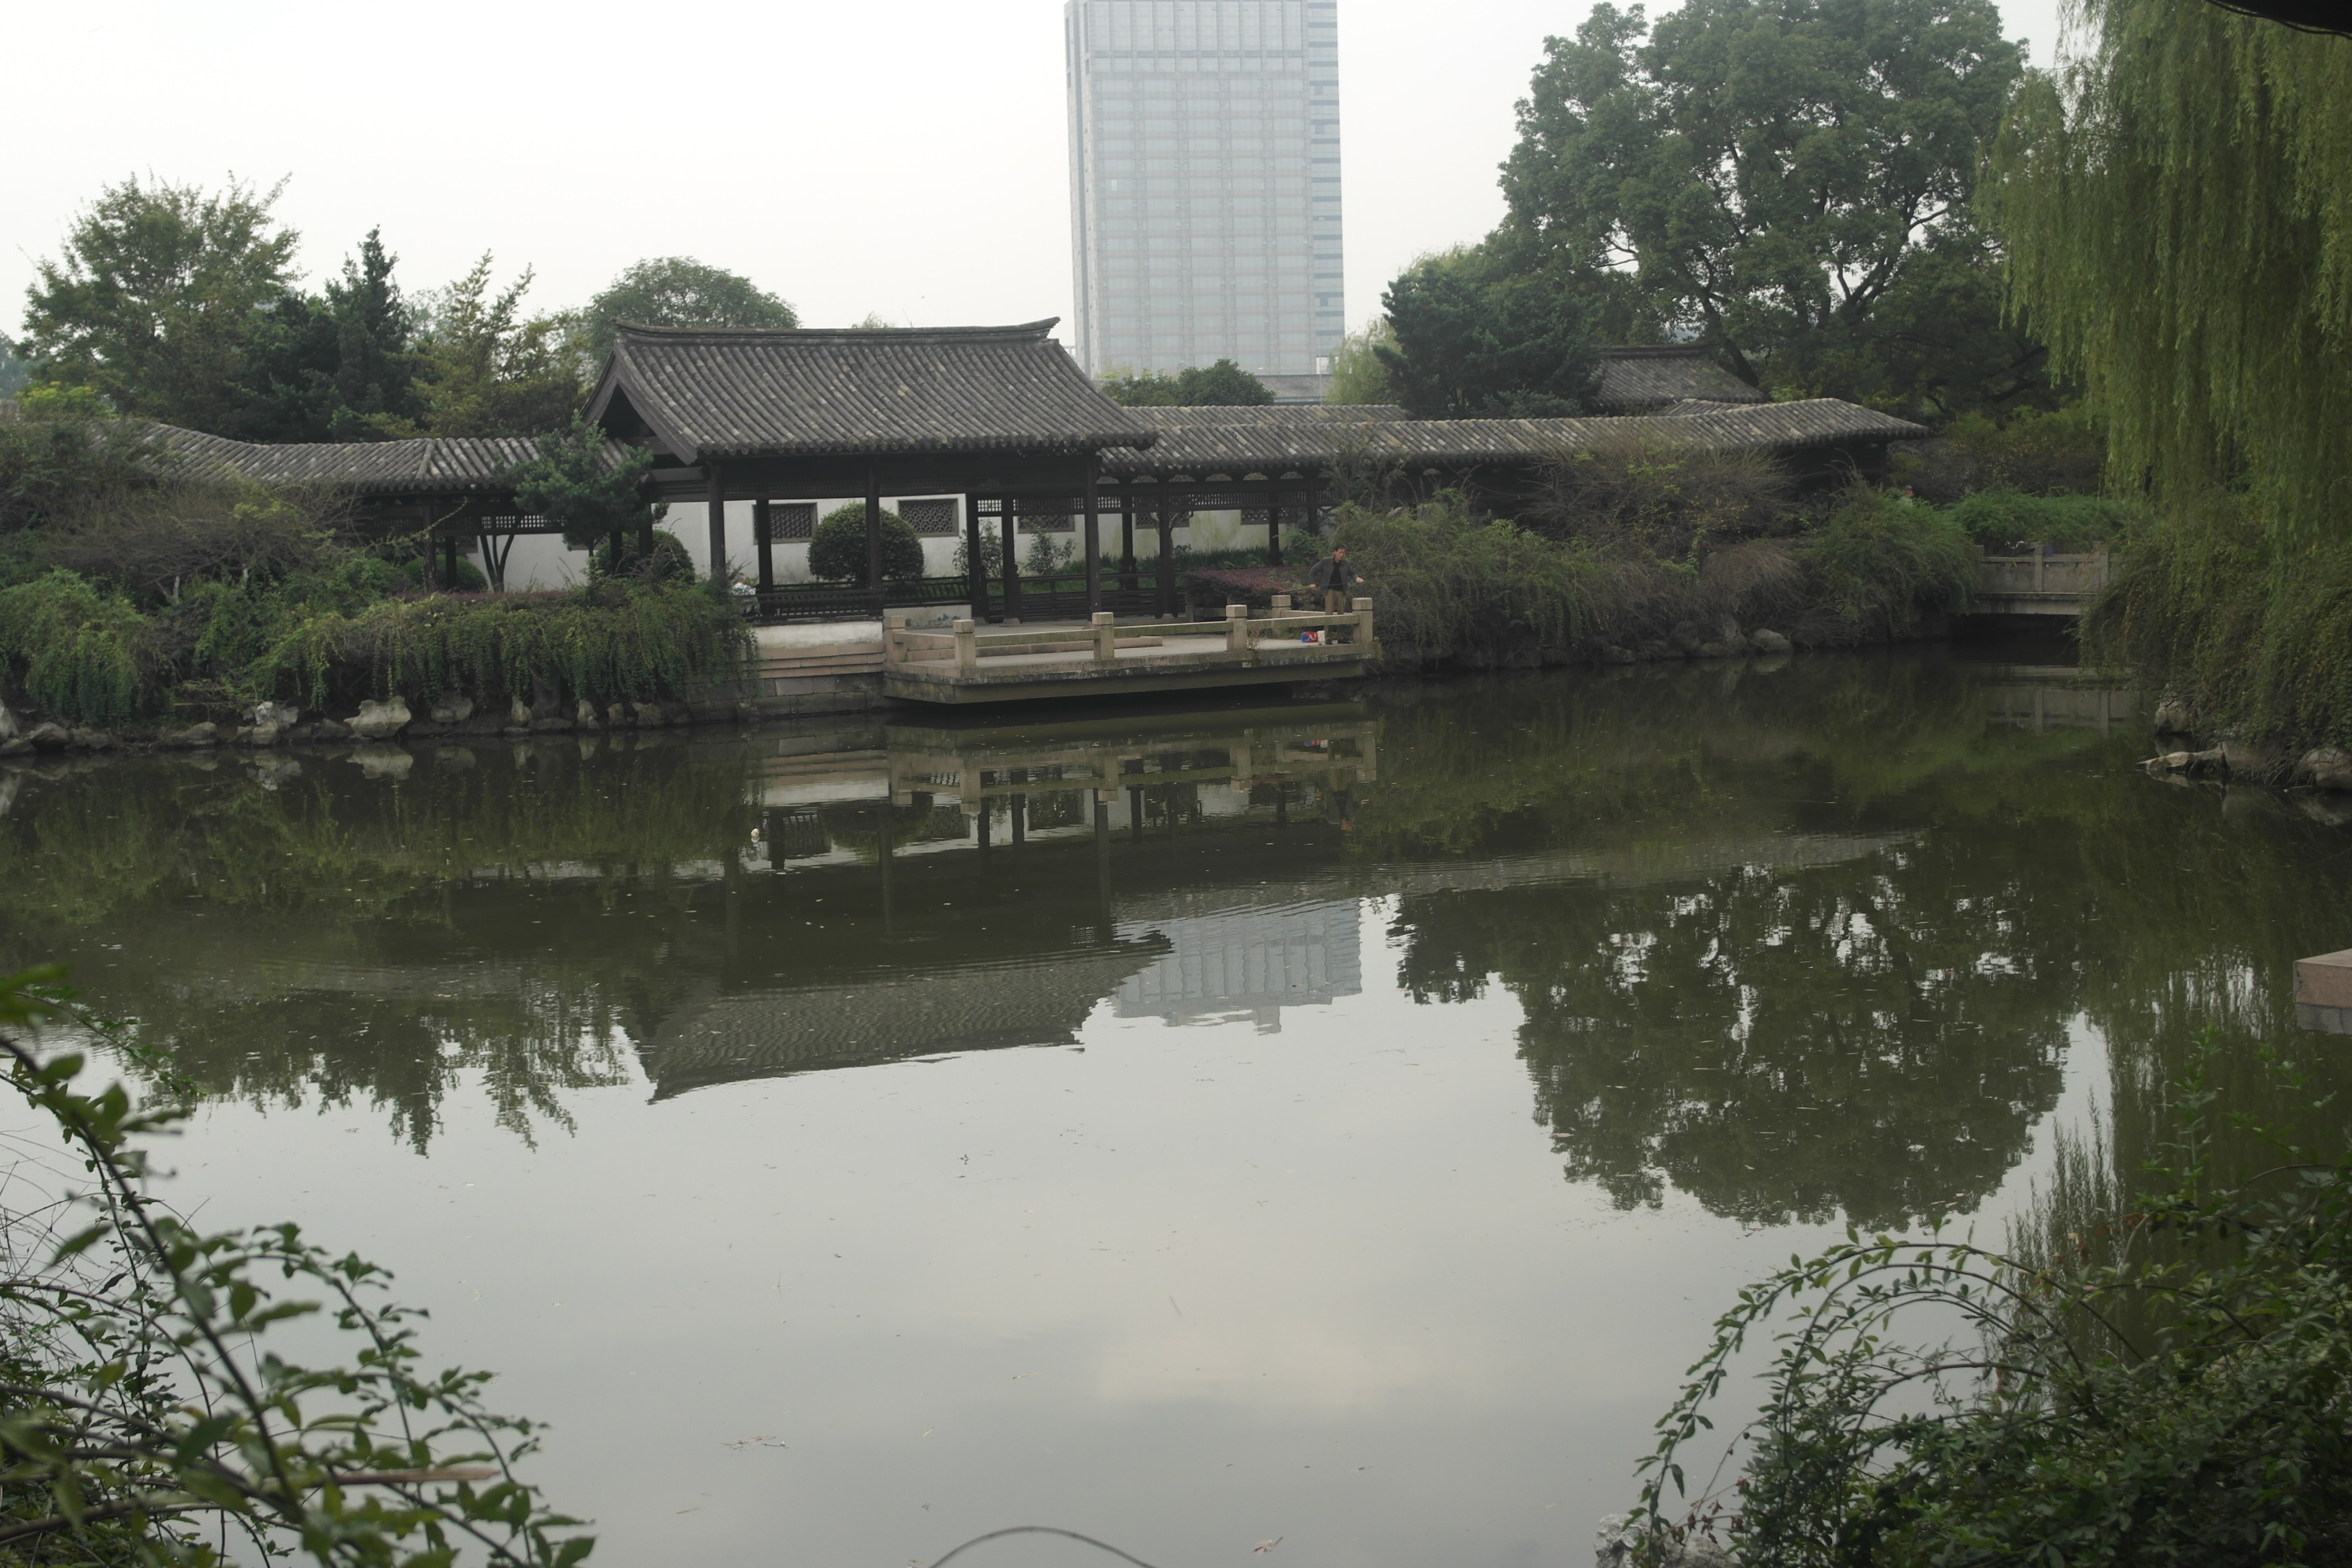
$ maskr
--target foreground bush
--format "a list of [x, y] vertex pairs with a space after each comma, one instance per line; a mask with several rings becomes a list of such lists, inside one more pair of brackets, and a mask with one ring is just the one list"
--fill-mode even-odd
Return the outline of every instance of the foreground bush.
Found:
[[2141, 521], [2143, 510], [2129, 503], [2096, 495], [2033, 495], [2011, 489], [1993, 489], [1965, 496], [1944, 510], [1952, 521], [1990, 553], [2011, 552], [2030, 544], [2045, 544], [2064, 552], [2085, 552], [2121, 539]]
[[[2003, 1252], [1963, 1243], [1854, 1237], [1743, 1291], [1662, 1429], [1644, 1500], [1651, 1554], [1692, 1529], [1727, 1536], [1748, 1568], [1912, 1563], [2189, 1564], [2217, 1568], [2352, 1562], [2352, 1151], [2298, 1147], [2275, 1134], [2276, 1164], [2239, 1185], [2221, 1185], [2210, 1167], [2210, 1094], [2194, 1082], [2179, 1086], [2184, 1135], [2150, 1191], [2095, 1213], [2061, 1201]], [[1747, 1472], [1729, 1495], [1706, 1497], [1680, 1522], [1666, 1519], [1667, 1489], [1685, 1494], [1682, 1458], [1749, 1334], [1780, 1333]], [[1967, 1330], [1968, 1342], [1913, 1347], [1908, 1313]]]
[[[109, 1564], [215, 1563], [218, 1538], [232, 1534], [247, 1562], [290, 1554], [353, 1568], [440, 1568], [461, 1551], [492, 1563], [567, 1568], [588, 1555], [593, 1538], [562, 1533], [578, 1521], [552, 1513], [511, 1467], [538, 1446], [531, 1423], [489, 1413], [478, 1401], [488, 1373], [452, 1369], [431, 1374], [420, 1368], [413, 1313], [383, 1300], [386, 1275], [355, 1256], [328, 1253], [287, 1223], [251, 1230], [200, 1231], [152, 1195], [141, 1141], [168, 1130], [181, 1113], [134, 1108], [120, 1085], [89, 1094], [76, 1088], [83, 1058], [37, 1053], [26, 1036], [45, 1024], [88, 1033], [99, 1026], [69, 1005], [50, 970], [0, 978], [0, 1058], [23, 1105], [62, 1138], [74, 1158], [72, 1180], [58, 1172], [45, 1195], [37, 1162], [17, 1163], [0, 1237], [0, 1561]], [[290, 1359], [285, 1326], [325, 1317], [340, 1331], [335, 1358], [315, 1365]]]

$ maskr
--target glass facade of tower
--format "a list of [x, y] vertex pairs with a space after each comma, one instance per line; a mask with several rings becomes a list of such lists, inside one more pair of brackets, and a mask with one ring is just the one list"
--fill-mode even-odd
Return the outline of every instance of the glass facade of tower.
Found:
[[1344, 330], [1336, 0], [1069, 0], [1066, 7], [1077, 338], [1082, 363], [1097, 375], [1118, 368], [1169, 372], [1228, 357], [1255, 374], [1307, 374], [1327, 369]]

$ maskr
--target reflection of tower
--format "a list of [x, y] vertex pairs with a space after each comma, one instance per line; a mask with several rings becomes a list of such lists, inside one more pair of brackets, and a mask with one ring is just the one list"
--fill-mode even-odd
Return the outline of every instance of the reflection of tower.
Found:
[[1160, 921], [1119, 928], [1122, 938], [1154, 933], [1170, 942], [1171, 951], [1125, 981], [1116, 994], [1115, 1011], [1121, 1017], [1160, 1016], [1173, 1025], [1255, 1019], [1261, 1033], [1278, 1032], [1281, 1007], [1328, 1004], [1361, 991], [1360, 902], [1347, 900]]

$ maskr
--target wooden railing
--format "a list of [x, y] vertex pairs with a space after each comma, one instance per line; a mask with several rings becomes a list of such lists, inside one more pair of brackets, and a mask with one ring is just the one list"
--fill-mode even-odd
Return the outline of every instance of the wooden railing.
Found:
[[1048, 655], [1070, 662], [1087, 661], [1108, 672], [1118, 666], [1120, 648], [1164, 647], [1171, 656], [1199, 661], [1255, 661], [1265, 643], [1287, 647], [1315, 633], [1318, 647], [1357, 647], [1350, 658], [1362, 658], [1374, 643], [1372, 599], [1356, 598], [1351, 610], [1336, 614], [1294, 611], [1279, 595], [1270, 615], [1251, 616], [1245, 605], [1228, 605], [1223, 619], [1200, 622], [1153, 620], [1119, 625], [1114, 612], [1097, 612], [1084, 626], [984, 628], [970, 618], [958, 619], [950, 632], [909, 630], [901, 613], [885, 615], [884, 668], [948, 664], [957, 675], [976, 673], [985, 659]]

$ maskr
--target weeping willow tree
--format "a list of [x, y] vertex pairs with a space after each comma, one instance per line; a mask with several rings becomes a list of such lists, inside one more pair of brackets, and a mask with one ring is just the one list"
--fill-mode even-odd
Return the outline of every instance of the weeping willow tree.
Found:
[[2084, 47], [2060, 72], [2026, 82], [1995, 146], [1986, 201], [2006, 245], [2012, 302], [2108, 416], [2110, 484], [2153, 502], [2152, 523], [2130, 543], [2125, 570], [2085, 628], [2095, 645], [2175, 681], [2208, 721], [2301, 744], [2352, 735], [2352, 44], [2183, 0], [2076, 0]]

